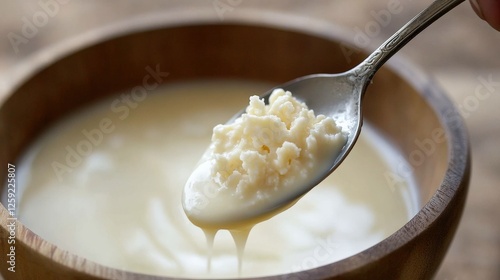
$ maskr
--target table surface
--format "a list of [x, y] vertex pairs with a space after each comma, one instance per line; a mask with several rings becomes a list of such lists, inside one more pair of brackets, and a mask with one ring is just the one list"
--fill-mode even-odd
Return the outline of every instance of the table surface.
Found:
[[[460, 108], [469, 130], [473, 157], [471, 185], [464, 214], [453, 243], [435, 279], [457, 280], [468, 279], [500, 279], [500, 187], [500, 146], [500, 34], [476, 17], [468, 3], [463, 3], [426, 30], [406, 46], [399, 55], [405, 57], [435, 78]], [[42, 49], [51, 47], [67, 38], [133, 17], [144, 17], [160, 13], [167, 13], [207, 11], [220, 20], [253, 9], [289, 14], [297, 14], [315, 20], [323, 20], [340, 25], [354, 36], [363, 31], [368, 37], [371, 45], [376, 46], [431, 2], [430, 0], [417, 1], [405, 0], [373, 0], [367, 1], [337, 0], [243, 1], [239, 0], [179, 1], [149, 0], [145, 1], [123, 0], [100, 1], [96, 0], [79, 1], [61, 0], [20, 0], [0, 2], [0, 94], [8, 88], [12, 69]], [[22, 43], [15, 44], [11, 42], [12, 34], [21, 34], [26, 21], [42, 20], [33, 36]], [[479, 96], [476, 90], [482, 84], [488, 91]], [[50, 16], [45, 17], [35, 18], [42, 12]], [[45, 7], [39, 3], [52, 3]]]

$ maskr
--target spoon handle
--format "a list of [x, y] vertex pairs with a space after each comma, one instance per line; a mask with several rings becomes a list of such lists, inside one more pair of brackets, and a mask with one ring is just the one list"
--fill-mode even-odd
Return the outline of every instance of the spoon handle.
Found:
[[356, 79], [368, 79], [365, 81], [370, 81], [373, 76], [380, 67], [390, 58], [413, 38], [432, 23], [465, 0], [437, 0], [417, 15], [388, 39], [359, 65], [353, 69]]

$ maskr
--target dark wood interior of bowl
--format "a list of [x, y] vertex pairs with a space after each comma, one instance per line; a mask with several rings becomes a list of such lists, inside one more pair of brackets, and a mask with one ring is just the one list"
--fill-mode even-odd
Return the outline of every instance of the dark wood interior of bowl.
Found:
[[[240, 78], [267, 81], [277, 84], [308, 74], [342, 72], [352, 67], [366, 56], [355, 49], [349, 63], [341, 49], [347, 46], [333, 38], [321, 38], [303, 33], [267, 27], [231, 24], [215, 24], [172, 27], [123, 36], [78, 51], [60, 60], [37, 73], [3, 101], [0, 111], [0, 163], [4, 166], [15, 161], [21, 152], [49, 125], [80, 107], [109, 95], [140, 85], [148, 67], [170, 73], [163, 83], [190, 79], [223, 78]], [[431, 89], [423, 92], [390, 69], [384, 67], [376, 76], [366, 95], [364, 112], [367, 120], [378, 128], [412, 163], [413, 173], [420, 188], [422, 206], [432, 204], [435, 194], [446, 179], [450, 158], [451, 143], [450, 130], [444, 126], [442, 119], [429, 104], [426, 96], [437, 94]], [[432, 206], [432, 216], [418, 216], [400, 231], [379, 246], [332, 265], [294, 275], [294, 277], [315, 277], [338, 276], [342, 279], [355, 279], [362, 276], [381, 279], [387, 276], [407, 277], [430, 276], [437, 268], [452, 237], [462, 209], [467, 181], [468, 161], [458, 166], [466, 165], [449, 181], [452, 192], [447, 192], [442, 204]], [[19, 222], [17, 230], [17, 253], [19, 268], [14, 277], [21, 279], [35, 275], [44, 279], [108, 277], [136, 279], [139, 275], [103, 267], [61, 250], [42, 240]], [[4, 223], [8, 216], [4, 206], [0, 206], [2, 225], [0, 229], [0, 239], [6, 240], [8, 233]], [[8, 246], [1, 242], [2, 273], [10, 278], [14, 275], [6, 271], [5, 258]], [[434, 143], [432, 150], [428, 144], [439, 131], [448, 135], [444, 142]], [[6, 168], [0, 168], [0, 179], [5, 180]], [[450, 106], [446, 102], [441, 106]]]

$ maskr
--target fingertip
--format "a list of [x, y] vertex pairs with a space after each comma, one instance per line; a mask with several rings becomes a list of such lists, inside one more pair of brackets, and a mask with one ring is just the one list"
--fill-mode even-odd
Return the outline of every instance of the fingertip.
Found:
[[[490, 26], [499, 31], [500, 31], [500, 0], [471, 0], [471, 4], [476, 12], [482, 19], [489, 23]], [[472, 3], [476, 1], [478, 11]]]

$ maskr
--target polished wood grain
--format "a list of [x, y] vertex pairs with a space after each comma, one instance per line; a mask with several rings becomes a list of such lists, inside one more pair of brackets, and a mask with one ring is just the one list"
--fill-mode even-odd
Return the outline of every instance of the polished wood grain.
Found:
[[[2, 142], [0, 160], [2, 166], [14, 161], [33, 139], [52, 123], [86, 104], [141, 84], [147, 66], [171, 73], [163, 82], [208, 78], [243, 78], [269, 81], [278, 84], [306, 74], [340, 72], [348, 69], [364, 58], [365, 54], [356, 50], [348, 61], [341, 50], [347, 46], [345, 39], [333, 32], [328, 35], [320, 35], [307, 26], [296, 28], [285, 28], [286, 22], [271, 24], [255, 23], [219, 22], [161, 27], [153, 23], [148, 30], [118, 36], [95, 45], [81, 45], [71, 53], [57, 60], [34, 65], [37, 70], [16, 89], [1, 100], [0, 117], [0, 132]], [[313, 279], [320, 278], [343, 279], [427, 279], [434, 275], [451, 241], [461, 216], [468, 187], [470, 164], [468, 140], [461, 119], [449, 100], [422, 74], [408, 65], [396, 60], [377, 74], [366, 96], [364, 113], [367, 121], [375, 125], [412, 164], [412, 171], [419, 185], [419, 192], [422, 199], [422, 209], [408, 224], [382, 242], [356, 255], [327, 266], [287, 275], [290, 279]], [[5, 242], [0, 243], [1, 273], [9, 279], [89, 279], [108, 278], [131, 279], [163, 279], [159, 277], [136, 274], [104, 267], [64, 251], [45, 241], [18, 222], [16, 252], [20, 266], [15, 274], [6, 273], [5, 258], [8, 247]], [[5, 240], [8, 234], [6, 223], [8, 216], [5, 206], [0, 205], [0, 239]], [[432, 152], [426, 153], [418, 143], [435, 138], [440, 140], [434, 142]], [[0, 178], [5, 181], [6, 169], [0, 169]], [[416, 154], [423, 154], [422, 159], [417, 162]], [[283, 279], [282, 275], [267, 279]], [[443, 136], [435, 137], [437, 130]]]

